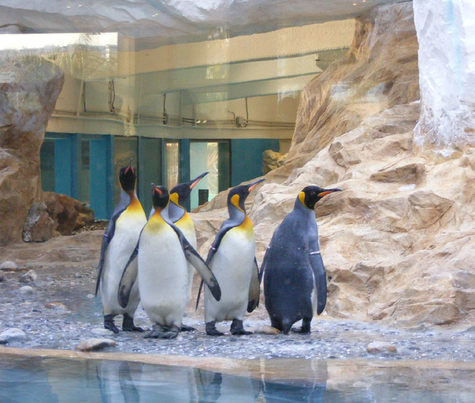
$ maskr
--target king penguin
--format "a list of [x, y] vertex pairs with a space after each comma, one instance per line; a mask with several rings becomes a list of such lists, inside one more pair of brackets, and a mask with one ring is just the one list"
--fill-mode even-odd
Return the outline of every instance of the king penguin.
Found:
[[204, 299], [205, 311], [206, 333], [212, 336], [219, 336], [224, 335], [216, 327], [216, 322], [232, 320], [230, 332], [234, 335], [243, 335], [251, 333], [244, 330], [243, 323], [245, 311], [252, 312], [258, 304], [260, 289], [260, 281], [257, 263], [255, 256], [255, 239], [252, 221], [248, 217], [245, 210], [245, 201], [250, 192], [265, 179], [260, 179], [248, 185], [237, 186], [230, 190], [227, 201], [228, 211], [230, 217], [224, 222], [215, 238], [208, 254], [206, 262], [217, 279], [221, 287], [222, 297], [220, 302], [213, 298], [209, 289], [205, 286], [205, 295]]
[[138, 277], [138, 284], [142, 305], [153, 325], [153, 330], [145, 337], [154, 338], [176, 338], [180, 330], [183, 316], [188, 300], [188, 273], [187, 262], [191, 263], [201, 276], [211, 291], [213, 298], [219, 300], [221, 296], [220, 287], [215, 277], [203, 260], [187, 240], [179, 228], [165, 220], [161, 214], [169, 202], [169, 192], [164, 186], [153, 186], [153, 206], [155, 211], [143, 229], [137, 246], [130, 257], [129, 263], [138, 260], [138, 275], [132, 265], [128, 264], [124, 272], [120, 283], [118, 296], [121, 306], [127, 306], [131, 290], [134, 286], [135, 277]]
[[320, 251], [317, 226], [314, 211], [315, 204], [323, 197], [341, 189], [323, 189], [317, 186], [308, 186], [301, 191], [296, 199], [293, 211], [287, 215], [275, 231], [265, 254], [261, 269], [261, 276], [264, 272], [264, 288], [265, 306], [268, 313], [273, 327], [287, 334], [295, 322], [302, 320], [302, 327], [295, 332], [302, 333], [309, 333], [312, 319], [316, 309], [318, 316], [325, 309], [327, 292], [326, 275]]
[[104, 327], [116, 333], [120, 332], [114, 322], [115, 315], [123, 315], [122, 330], [127, 331], [143, 331], [134, 325], [133, 317], [140, 300], [137, 285], [132, 291], [128, 304], [124, 307], [120, 307], [117, 295], [120, 280], [124, 269], [137, 243], [141, 231], [147, 221], [145, 213], [137, 197], [136, 190], [136, 173], [131, 160], [128, 166], [121, 168], [119, 175], [119, 181], [121, 188], [121, 198], [114, 210], [103, 238], [96, 287], [96, 296], [100, 287], [104, 316]]
[[[170, 190], [170, 199], [167, 207], [162, 213], [163, 218], [170, 223], [175, 224], [180, 229], [187, 240], [195, 250], [197, 246], [196, 234], [193, 222], [185, 207], [184, 206], [190, 195], [193, 188], [198, 184], [200, 180], [209, 173], [205, 172], [192, 180], [178, 185], [174, 187]], [[188, 284], [187, 288], [188, 302], [191, 295], [193, 281], [194, 267], [188, 262]], [[183, 331], [193, 331], [195, 328], [182, 324], [181, 329]]]

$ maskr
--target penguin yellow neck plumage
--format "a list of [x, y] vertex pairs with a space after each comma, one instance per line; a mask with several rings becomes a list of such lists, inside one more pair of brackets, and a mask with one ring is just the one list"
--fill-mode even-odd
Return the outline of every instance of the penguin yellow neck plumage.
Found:
[[249, 231], [253, 231], [253, 224], [250, 218], [246, 215], [243, 221], [237, 228], [247, 232]]
[[191, 218], [187, 212], [185, 211], [183, 215], [179, 220], [175, 222], [175, 226], [176, 225], [180, 227], [189, 226], [193, 226], [193, 222], [191, 219]]
[[161, 214], [162, 210], [161, 208], [157, 208], [154, 213], [150, 218], [147, 224], [143, 230], [147, 232], [154, 233], [158, 232], [162, 229], [169, 226], [166, 222], [162, 217]]
[[130, 193], [129, 194], [130, 198], [130, 202], [127, 208], [127, 212], [129, 213], [138, 214], [145, 214], [140, 202], [136, 196], [134, 192]]

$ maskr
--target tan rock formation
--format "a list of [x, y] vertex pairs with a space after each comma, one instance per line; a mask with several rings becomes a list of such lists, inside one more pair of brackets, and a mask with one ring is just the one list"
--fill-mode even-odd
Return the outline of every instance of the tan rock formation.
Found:
[[71, 235], [74, 230], [81, 228], [86, 224], [90, 224], [94, 222], [94, 211], [84, 206], [81, 202], [66, 195], [49, 192], [43, 192], [43, 200], [47, 207], [48, 214], [57, 224], [56, 230], [62, 235]]
[[282, 154], [278, 152], [276, 152], [272, 150], [265, 150], [263, 153], [263, 173], [265, 174], [269, 172], [274, 169], [275, 169], [284, 165], [287, 158], [287, 154]]
[[[387, 323], [405, 326], [463, 324], [475, 320], [475, 261], [471, 255], [475, 247], [475, 211], [473, 204], [475, 193], [475, 149], [469, 148], [452, 159], [440, 160], [416, 152], [412, 145], [413, 131], [406, 131], [408, 126], [414, 126], [419, 115], [419, 103], [398, 106], [366, 119], [358, 128], [342, 135], [301, 168], [294, 171], [289, 179], [282, 184], [265, 184], [256, 198], [250, 214], [255, 224], [258, 243], [258, 255], [261, 260], [273, 230], [285, 214], [289, 212], [297, 194], [305, 186], [312, 183], [341, 188], [343, 192], [327, 196], [316, 206], [316, 218], [319, 226], [322, 254], [329, 278], [327, 312], [330, 316], [363, 320], [383, 320]], [[352, 158], [341, 159], [341, 155], [358, 155], [358, 163]], [[379, 137], [381, 132], [387, 133], [385, 137]], [[389, 127], [400, 129], [388, 131]]]
[[273, 171], [273, 179], [282, 171], [288, 175], [291, 171], [308, 161], [320, 150], [329, 145], [332, 140], [342, 134], [358, 127], [365, 118], [397, 105], [418, 100], [420, 96], [419, 91], [417, 57], [418, 44], [413, 20], [412, 3], [409, 2], [375, 8], [373, 12], [357, 18], [355, 36], [352, 44], [344, 59], [330, 65], [323, 73], [312, 80], [303, 91], [297, 115], [295, 131], [285, 167]]
[[[413, 327], [431, 325], [468, 326], [475, 320], [475, 206], [475, 148], [466, 148], [448, 158], [421, 153], [413, 144], [413, 129], [420, 114], [418, 98], [417, 43], [412, 20], [412, 6], [409, 2], [377, 8], [373, 14], [359, 19], [355, 41], [346, 59], [330, 67], [328, 71], [310, 82], [302, 96], [297, 127], [287, 164], [266, 175], [267, 180], [256, 193], [253, 204], [249, 211], [256, 233], [258, 262], [262, 259], [274, 229], [292, 209], [296, 196], [303, 187], [313, 183], [323, 187], [340, 187], [343, 191], [327, 196], [318, 203], [315, 212], [318, 225], [323, 259], [327, 269], [329, 294], [326, 311], [329, 316]], [[208, 245], [206, 241], [200, 251], [206, 255]]]
[[21, 237], [22, 226], [31, 204], [41, 201], [41, 183], [39, 150], [43, 141], [48, 120], [54, 109], [55, 103], [64, 82], [63, 72], [56, 66], [38, 57], [26, 57], [0, 59], [0, 68], [4, 82], [0, 84], [0, 244], [5, 244], [12, 241], [19, 241]]

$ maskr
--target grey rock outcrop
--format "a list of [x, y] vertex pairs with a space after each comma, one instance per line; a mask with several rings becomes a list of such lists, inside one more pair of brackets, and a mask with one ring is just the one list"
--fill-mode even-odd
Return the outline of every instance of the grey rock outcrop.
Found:
[[26, 283], [30, 283], [36, 281], [36, 280], [38, 277], [37, 273], [33, 270], [29, 270], [28, 272], [24, 274], [19, 278], [19, 282]]
[[13, 271], [18, 270], [18, 267], [16, 263], [12, 261], [4, 261], [4, 262], [0, 264], [0, 270], [8, 270]]
[[13, 342], [20, 342], [28, 340], [28, 337], [26, 333], [20, 329], [16, 328], [10, 328], [0, 334], [0, 344], [7, 344]]
[[43, 202], [39, 202], [33, 204], [30, 208], [23, 224], [22, 237], [24, 242], [43, 242], [53, 237], [54, 236], [57, 225], [48, 213], [46, 204]]

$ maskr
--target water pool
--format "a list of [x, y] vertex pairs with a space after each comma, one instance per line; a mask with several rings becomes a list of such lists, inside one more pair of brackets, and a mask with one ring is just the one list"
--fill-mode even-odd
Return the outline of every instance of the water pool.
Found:
[[[157, 364], [138, 360], [153, 361], [155, 357], [148, 355], [137, 355], [132, 362], [130, 354], [126, 360], [118, 360], [121, 354], [90, 354], [68, 358], [36, 355], [32, 356], [3, 353], [0, 357], [0, 399], [1, 403], [113, 402], [303, 402], [473, 402], [475, 394], [475, 365], [470, 363], [408, 361], [404, 362], [393, 362], [378, 360], [305, 360], [301, 359], [249, 360], [204, 359], [190, 360], [185, 357], [172, 359], [161, 355]], [[169, 359], [173, 365], [163, 365]]]

